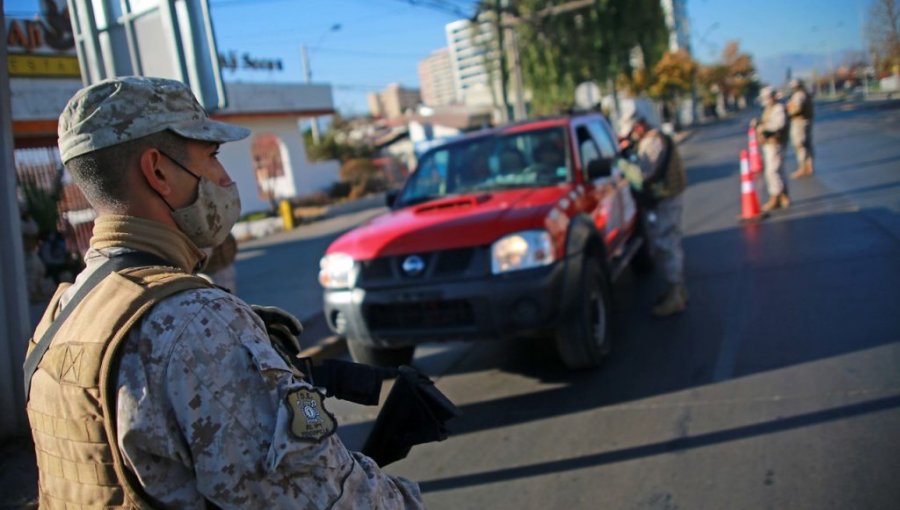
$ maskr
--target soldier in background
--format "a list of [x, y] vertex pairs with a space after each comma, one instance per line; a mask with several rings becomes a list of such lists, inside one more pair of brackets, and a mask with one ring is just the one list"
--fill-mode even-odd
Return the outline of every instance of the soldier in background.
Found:
[[[76, 92], [58, 121], [61, 159], [97, 213], [85, 268], [72, 287], [60, 286], [36, 331], [26, 359], [26, 402], [38, 461], [40, 506], [48, 508], [422, 508], [421, 494], [415, 483], [385, 474], [371, 458], [348, 450], [337, 436], [334, 416], [325, 408], [322, 391], [299, 379], [273, 346], [262, 318], [245, 302], [193, 275], [207, 257], [202, 250], [222, 243], [241, 212], [237, 187], [217, 158], [219, 144], [248, 137], [249, 130], [209, 119], [186, 84], [158, 78], [124, 77], [101, 82]], [[285, 313], [279, 320], [288, 325], [297, 321]], [[99, 279], [106, 272], [118, 266], [117, 260], [127, 264]]]
[[784, 168], [784, 151], [788, 136], [788, 129], [787, 118], [784, 106], [778, 101], [776, 89], [769, 87], [764, 87], [760, 93], [760, 99], [763, 105], [763, 110], [760, 120], [755, 123], [757, 134], [761, 141], [763, 151], [765, 171], [764, 171], [769, 199], [762, 207], [762, 212], [769, 212], [778, 208], [788, 208], [790, 202], [785, 181]]
[[787, 104], [787, 111], [790, 118], [790, 137], [795, 151], [798, 169], [790, 176], [794, 179], [811, 176], [814, 174], [813, 161], [812, 134], [813, 108], [813, 101], [802, 80], [795, 79], [790, 82], [792, 94]]

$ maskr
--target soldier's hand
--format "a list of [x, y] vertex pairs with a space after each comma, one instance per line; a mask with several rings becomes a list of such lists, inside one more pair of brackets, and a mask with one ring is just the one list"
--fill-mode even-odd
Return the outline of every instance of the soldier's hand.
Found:
[[298, 356], [302, 349], [299, 340], [303, 330], [302, 324], [291, 314], [277, 307], [267, 306], [251, 305], [251, 309], [262, 319], [265, 324], [267, 333], [273, 346], [286, 361], [295, 367], [297, 362]]

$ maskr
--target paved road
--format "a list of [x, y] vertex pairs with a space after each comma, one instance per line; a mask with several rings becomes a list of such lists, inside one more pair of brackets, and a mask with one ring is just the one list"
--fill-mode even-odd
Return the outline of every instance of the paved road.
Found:
[[[451, 424], [454, 435], [445, 442], [415, 448], [410, 457], [387, 468], [420, 481], [430, 508], [546, 509], [551, 508], [715, 509], [806, 508], [900, 509], [900, 302], [900, 110], [896, 105], [840, 104], [821, 107], [815, 132], [819, 174], [813, 179], [790, 183], [794, 206], [759, 225], [739, 226], [738, 154], [746, 137], [746, 116], [698, 130], [683, 148], [690, 180], [684, 221], [691, 309], [677, 320], [654, 321], [647, 314], [659, 282], [627, 275], [615, 286], [618, 342], [613, 358], [599, 371], [572, 374], [560, 368], [550, 347], [532, 342], [432, 345], [418, 351], [415, 363], [438, 380], [437, 385], [460, 405], [466, 415]], [[345, 426], [341, 434], [350, 446], [359, 446], [375, 410], [334, 403]]]
[[[533, 342], [455, 343], [420, 347], [415, 361], [466, 413], [450, 425], [454, 435], [444, 442], [419, 447], [387, 470], [421, 481], [429, 508], [553, 509], [608, 508], [625, 509], [900, 508], [900, 331], [900, 108], [895, 104], [837, 104], [820, 109], [817, 123], [818, 176], [790, 185], [794, 206], [759, 225], [739, 226], [738, 153], [744, 143], [746, 117], [699, 129], [683, 147], [690, 183], [684, 220], [691, 308], [682, 318], [664, 321], [650, 321], [647, 311], [659, 285], [653, 278], [636, 279], [627, 272], [615, 287], [615, 325], [619, 340], [612, 358], [598, 371], [573, 373], [561, 369], [550, 346]], [[306, 319], [321, 311], [321, 293], [315, 281], [319, 258], [331, 239], [379, 211], [370, 207], [242, 246], [238, 268], [238, 294], [250, 302], [276, 304]], [[0, 508], [20, 499], [5, 488], [33, 487], [33, 459], [23, 450], [5, 445]], [[349, 446], [359, 448], [378, 409], [328, 401], [344, 425], [340, 433]], [[307, 342], [328, 334], [315, 320]]]

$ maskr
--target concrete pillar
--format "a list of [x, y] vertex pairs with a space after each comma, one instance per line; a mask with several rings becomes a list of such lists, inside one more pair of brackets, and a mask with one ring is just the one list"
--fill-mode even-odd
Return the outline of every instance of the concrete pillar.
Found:
[[16, 189], [16, 178], [14, 161], [11, 110], [11, 92], [8, 72], [5, 21], [5, 16], [0, 26], [0, 105], [0, 239], [5, 240], [0, 248], [0, 439], [22, 434], [28, 430], [24, 407], [22, 362], [31, 326], [24, 273], [24, 255]]

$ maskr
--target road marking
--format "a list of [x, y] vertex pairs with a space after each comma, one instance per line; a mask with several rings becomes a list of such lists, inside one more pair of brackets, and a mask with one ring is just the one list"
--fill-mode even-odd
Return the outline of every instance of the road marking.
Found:
[[735, 287], [728, 310], [730, 314], [725, 318], [726, 322], [725, 330], [717, 357], [713, 375], [713, 382], [720, 382], [731, 378], [734, 372], [734, 368], [743, 330], [746, 312], [743, 308], [747, 296], [748, 284], [743, 264], [738, 267]]

